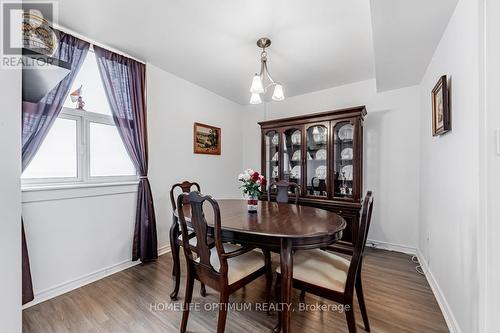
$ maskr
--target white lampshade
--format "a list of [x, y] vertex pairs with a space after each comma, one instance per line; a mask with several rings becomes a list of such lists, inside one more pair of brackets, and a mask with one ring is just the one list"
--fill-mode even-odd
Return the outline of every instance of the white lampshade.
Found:
[[253, 78], [252, 83], [250, 90], [251, 93], [254, 94], [259, 94], [264, 92], [264, 90], [261, 77], [257, 74], [255, 74]]
[[280, 101], [284, 100], [284, 97], [283, 88], [281, 84], [276, 84], [274, 90], [272, 97], [272, 99], [276, 101]]
[[256, 93], [252, 93], [250, 100], [250, 104], [258, 104], [262, 103], [262, 101], [260, 95], [261, 94]]

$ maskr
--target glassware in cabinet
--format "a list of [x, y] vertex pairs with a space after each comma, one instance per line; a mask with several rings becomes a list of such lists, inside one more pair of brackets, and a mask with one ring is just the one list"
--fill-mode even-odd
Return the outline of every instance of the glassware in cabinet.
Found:
[[277, 130], [268, 131], [265, 135], [265, 176], [268, 178], [269, 182], [278, 181], [280, 176], [279, 159], [279, 134]]
[[324, 197], [328, 196], [327, 186], [328, 179], [328, 160], [329, 156], [328, 147], [328, 125], [323, 123], [308, 126], [306, 130], [306, 147], [305, 151], [306, 167], [306, 192], [307, 196]]
[[355, 150], [356, 148], [354, 144], [355, 132], [355, 127], [352, 121], [340, 121], [333, 124], [333, 149], [334, 160], [333, 162], [334, 180], [333, 197], [353, 199], [353, 192], [355, 172], [354, 165]]
[[299, 128], [287, 128], [282, 130], [282, 149], [283, 161], [282, 159], [283, 167], [283, 179], [297, 184], [301, 186], [302, 170], [302, 130]]

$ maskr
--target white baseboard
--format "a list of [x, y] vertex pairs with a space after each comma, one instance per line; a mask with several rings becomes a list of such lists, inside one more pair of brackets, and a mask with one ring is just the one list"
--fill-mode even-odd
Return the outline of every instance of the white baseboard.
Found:
[[[71, 280], [35, 293], [35, 297], [34, 300], [22, 306], [25, 309], [58, 296], [79, 288], [91, 283], [139, 264], [139, 260], [136, 261], [126, 260], [121, 262]], [[159, 256], [170, 252], [170, 245], [159, 247], [158, 252]]]
[[433, 274], [427, 262], [424, 258], [425, 258], [419, 249], [417, 249], [417, 257], [425, 275], [428, 282], [435, 296], [439, 306], [442, 312], [448, 327], [450, 333], [460, 333], [462, 332], [458, 323], [453, 313], [451, 308], [446, 299], [443, 292]]
[[170, 246], [171, 245], [167, 245], [160, 247], [158, 250], [158, 255], [160, 256], [164, 254], [169, 253], [171, 251]]
[[379, 241], [370, 239], [368, 239], [366, 245], [370, 247], [387, 250], [392, 251], [399, 252], [412, 255], [416, 255], [417, 252], [415, 248], [403, 245], [386, 242]]

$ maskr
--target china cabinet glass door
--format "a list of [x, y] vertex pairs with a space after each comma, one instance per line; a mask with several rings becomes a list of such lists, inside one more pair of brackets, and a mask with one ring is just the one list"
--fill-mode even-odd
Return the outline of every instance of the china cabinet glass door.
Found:
[[353, 199], [354, 192], [353, 194], [355, 171], [354, 166], [355, 148], [354, 142], [355, 134], [354, 125], [352, 121], [342, 121], [333, 124], [334, 152], [334, 181], [333, 196], [339, 198], [344, 198]]
[[327, 197], [328, 193], [327, 189], [328, 175], [328, 123], [323, 123], [319, 124], [309, 125], [306, 129], [305, 155], [306, 163], [306, 196]]
[[283, 130], [282, 134], [283, 174], [283, 179], [297, 184], [301, 185], [302, 172], [301, 167], [302, 163], [301, 150], [302, 134], [302, 130], [298, 128], [289, 128]]
[[274, 181], [278, 181], [280, 176], [279, 165], [279, 136], [278, 131], [273, 130], [266, 133], [265, 138], [265, 174], [270, 182]]

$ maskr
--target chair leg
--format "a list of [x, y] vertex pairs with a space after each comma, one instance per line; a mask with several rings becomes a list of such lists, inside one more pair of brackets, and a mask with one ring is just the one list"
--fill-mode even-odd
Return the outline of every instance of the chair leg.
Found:
[[180, 283], [180, 274], [181, 276], [180, 269], [180, 250], [179, 245], [177, 241], [179, 233], [178, 230], [178, 225], [177, 220], [174, 216], [174, 219], [172, 225], [170, 229], [170, 242], [172, 257], [173, 264], [173, 268], [172, 275], [175, 277], [174, 284], [175, 282], [174, 289], [170, 295], [171, 300], [177, 300], [177, 296], [179, 291]]
[[206, 292], [206, 288], [205, 284], [201, 283], [200, 294], [202, 297], [206, 297], [207, 293]]
[[362, 285], [361, 275], [359, 273], [356, 279], [356, 285], [355, 283], [357, 297], [361, 313], [362, 316], [365, 329], [368, 332], [370, 332], [370, 326], [365, 303]]
[[181, 333], [185, 333], [187, 326], [188, 319], [189, 315], [189, 309], [192, 298], [194, 283], [194, 277], [192, 277], [190, 272], [189, 271], [187, 275], [188, 275], [186, 283], [185, 299], [184, 303], [183, 314], [182, 318], [180, 331]]
[[348, 332], [351, 333], [355, 333], [357, 332], [355, 319], [353, 305], [352, 307], [352, 303], [350, 304], [344, 304], [349, 306], [349, 310], [347, 310], [345, 311], [348, 328]]
[[220, 300], [218, 316], [218, 320], [217, 333], [224, 333], [225, 329], [227, 314], [228, 303], [229, 299], [229, 295], [226, 289], [227, 288], [222, 288], [222, 290], [220, 294]]
[[270, 314], [269, 306], [271, 298], [271, 293], [273, 278], [272, 266], [271, 255], [270, 251], [266, 250], [263, 250], [265, 258], [266, 272], [266, 303], [268, 304], [268, 308], [267, 315], [271, 315]]

